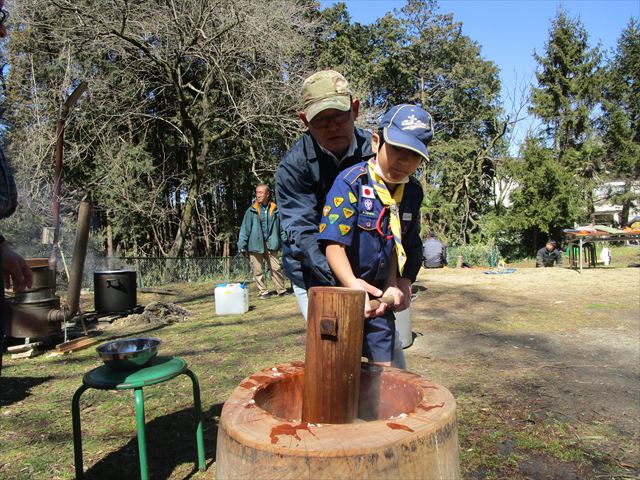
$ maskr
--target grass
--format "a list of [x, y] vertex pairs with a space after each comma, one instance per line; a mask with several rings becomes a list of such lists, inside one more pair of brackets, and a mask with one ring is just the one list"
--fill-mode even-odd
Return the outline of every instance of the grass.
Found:
[[[293, 296], [269, 299], [244, 315], [216, 317], [211, 295], [201, 293], [212, 289], [209, 283], [171, 285], [172, 290], [178, 291], [178, 303], [194, 314], [185, 321], [147, 333], [163, 339], [160, 354], [182, 356], [199, 378], [206, 426], [210, 433], [214, 427], [215, 406], [222, 403], [243, 378], [266, 366], [304, 358], [304, 330]], [[42, 356], [27, 360], [10, 360], [6, 356], [0, 380], [3, 386], [0, 437], [3, 453], [0, 462], [0, 478], [23, 479], [52, 478], [69, 479], [74, 477], [70, 406], [72, 393], [80, 386], [83, 373], [101, 364], [92, 347], [66, 356]], [[127, 446], [135, 447], [135, 416], [131, 391], [120, 392], [89, 390], [81, 397], [81, 410], [85, 469], [106, 456], [130, 456]], [[145, 389], [146, 424], [176, 415], [189, 416], [192, 403], [191, 388], [185, 376], [175, 380]], [[131, 330], [107, 330], [103, 336], [107, 338], [143, 335], [145, 331]], [[154, 295], [139, 293], [139, 301], [142, 305], [158, 298]], [[149, 432], [148, 441], [152, 450], [154, 440]], [[156, 440], [171, 444], [170, 437]], [[214, 455], [209, 447], [206, 455], [210, 458]], [[206, 438], [207, 445], [212, 446], [212, 438]], [[130, 462], [135, 466], [137, 462], [135, 456]], [[183, 463], [190, 469], [190, 460]], [[181, 428], [187, 435], [189, 428]]]
[[[542, 341], [546, 335], [571, 335], [584, 329], [617, 328], [621, 318], [637, 318], [637, 305], [624, 303], [630, 286], [619, 293], [585, 302], [579, 295], [594, 296], [587, 288], [602, 289], [602, 284], [578, 286], [565, 303], [530, 303], [521, 296], [495, 299], [493, 292], [501, 279], [470, 277], [468, 283], [456, 287], [438, 282], [437, 277], [428, 277], [427, 289], [414, 315], [427, 318], [420, 328], [427, 335], [453, 335], [452, 345], [463, 334], [473, 339], [491, 338], [500, 343], [492, 350], [469, 350], [438, 357], [438, 352], [421, 355], [410, 349], [410, 368], [448, 387], [456, 397], [462, 472], [467, 479], [533, 479], [538, 465], [555, 466], [556, 478], [585, 478], [627, 476], [640, 472], [637, 456], [637, 434], [632, 438], [617, 429], [607, 417], [593, 415], [569, 421], [557, 415], [543, 403], [546, 386], [556, 373], [548, 369], [561, 364], [563, 360], [538, 359], [525, 345], [529, 337]], [[269, 366], [304, 358], [305, 329], [293, 296], [260, 301], [251, 293], [252, 310], [243, 315], [214, 316], [211, 281], [167, 286], [176, 296], [138, 293], [141, 305], [154, 300], [174, 302], [193, 313], [186, 321], [153, 330], [119, 329], [106, 330], [103, 339], [140, 335], [157, 336], [163, 340], [160, 354], [182, 356], [199, 378], [204, 415], [207, 473], [194, 472], [195, 446], [192, 437], [191, 388], [185, 377], [145, 389], [148, 448], [152, 478], [214, 478], [216, 424], [222, 405], [243, 378]], [[0, 479], [74, 479], [70, 402], [85, 372], [102, 364], [92, 348], [64, 356], [42, 356], [26, 360], [10, 360], [7, 355], [0, 380]], [[135, 417], [132, 393], [88, 390], [81, 399], [84, 460], [89, 478], [134, 478], [138, 477]], [[638, 260], [638, 247], [613, 248], [613, 269]], [[463, 310], [468, 298], [474, 298], [473, 318]], [[82, 298], [86, 310], [92, 310], [92, 298]], [[491, 289], [477, 285], [479, 281], [492, 282]], [[518, 349], [512, 348], [517, 337], [523, 339]], [[443, 275], [472, 274], [452, 271]]]

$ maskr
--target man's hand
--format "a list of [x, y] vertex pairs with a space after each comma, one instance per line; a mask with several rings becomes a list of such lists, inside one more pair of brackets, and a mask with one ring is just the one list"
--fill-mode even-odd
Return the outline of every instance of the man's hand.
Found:
[[15, 252], [11, 248], [8, 243], [5, 241], [0, 244], [0, 252], [2, 260], [2, 267], [4, 275], [5, 286], [12, 286], [14, 292], [22, 292], [27, 288], [31, 288], [32, 284], [32, 273], [24, 258]]

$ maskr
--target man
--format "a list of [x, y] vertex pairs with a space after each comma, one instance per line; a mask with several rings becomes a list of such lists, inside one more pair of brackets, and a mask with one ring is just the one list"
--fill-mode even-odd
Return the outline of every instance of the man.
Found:
[[552, 267], [555, 263], [558, 267], [562, 265], [562, 256], [561, 252], [557, 247], [557, 243], [555, 240], [549, 239], [546, 244], [546, 246], [538, 250], [536, 257], [536, 267]]
[[[2, 368], [2, 356], [5, 346], [5, 332], [8, 321], [8, 310], [4, 300], [4, 294], [5, 282], [12, 285], [14, 292], [20, 292], [32, 286], [32, 273], [24, 259], [14, 251], [4, 237], [0, 234], [0, 287], [1, 291], [0, 304], [0, 375]], [[17, 195], [14, 178], [9, 165], [2, 151], [0, 149], [0, 218], [7, 218], [14, 212], [17, 205]], [[9, 14], [4, 10], [4, 0], [0, 0], [0, 38], [7, 37], [7, 31], [4, 23]]]
[[240, 231], [238, 243], [238, 251], [242, 253], [249, 252], [251, 267], [259, 294], [262, 299], [269, 298], [270, 292], [266, 289], [263, 276], [263, 264], [265, 260], [268, 262], [277, 291], [278, 296], [286, 295], [282, 271], [277, 254], [281, 246], [281, 241], [284, 237], [284, 233], [281, 228], [279, 214], [275, 203], [269, 201], [270, 194], [269, 187], [265, 184], [261, 184], [256, 187], [256, 201], [245, 213]]
[[[346, 79], [338, 71], [327, 70], [314, 73], [303, 82], [302, 91], [304, 110], [298, 114], [307, 130], [285, 155], [276, 170], [276, 194], [286, 238], [283, 248], [283, 262], [286, 275], [291, 279], [298, 303], [305, 319], [307, 318], [307, 288], [318, 285], [335, 285], [335, 280], [317, 241], [318, 229], [327, 194], [339, 172], [373, 156], [370, 133], [355, 127], [354, 123], [358, 115], [359, 101], [353, 97]], [[363, 282], [368, 293], [377, 297], [383, 294], [381, 290]]]
[[423, 243], [422, 254], [423, 252], [423, 259], [422, 263], [424, 268], [442, 268], [447, 265], [447, 248], [442, 242], [438, 240], [435, 234], [431, 233], [427, 239]]

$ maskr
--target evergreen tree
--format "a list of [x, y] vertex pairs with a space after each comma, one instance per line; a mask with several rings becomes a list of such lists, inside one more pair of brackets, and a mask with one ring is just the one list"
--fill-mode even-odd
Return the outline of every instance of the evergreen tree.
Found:
[[602, 125], [606, 156], [605, 164], [606, 168], [605, 180], [622, 182], [622, 188], [602, 188], [611, 203], [623, 205], [620, 215], [622, 223], [627, 221], [631, 207], [638, 202], [637, 191], [640, 185], [640, 25], [637, 20], [631, 19], [619, 38], [614, 57], [607, 70], [604, 93]]
[[[530, 112], [545, 121], [545, 131], [553, 146], [560, 157], [570, 149], [578, 150], [589, 139], [592, 132], [591, 116], [598, 100], [600, 88], [600, 54], [598, 48], [590, 49], [588, 42], [588, 35], [580, 21], [569, 18], [564, 10], [560, 9], [552, 23], [549, 35], [549, 39], [545, 45], [545, 55], [533, 54], [540, 67], [536, 74], [538, 86], [533, 88]], [[581, 173], [577, 168], [575, 173]]]

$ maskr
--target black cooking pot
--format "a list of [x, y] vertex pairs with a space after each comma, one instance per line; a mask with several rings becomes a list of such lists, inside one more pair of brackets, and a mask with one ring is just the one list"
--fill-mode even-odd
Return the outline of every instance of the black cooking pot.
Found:
[[99, 313], [113, 313], [129, 311], [137, 306], [137, 295], [136, 272], [125, 270], [113, 270], [109, 271], [98, 271], [94, 272], [94, 278], [95, 310]]

